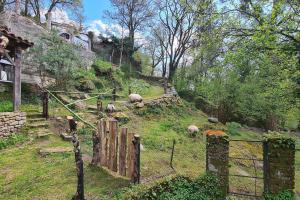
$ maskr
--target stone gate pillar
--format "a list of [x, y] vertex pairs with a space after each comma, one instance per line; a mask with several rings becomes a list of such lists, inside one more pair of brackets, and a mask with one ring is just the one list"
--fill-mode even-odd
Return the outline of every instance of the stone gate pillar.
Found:
[[294, 190], [295, 186], [295, 141], [290, 138], [267, 136], [265, 139], [263, 146], [264, 156], [264, 192], [267, 193], [276, 194], [284, 190]]
[[229, 139], [228, 137], [224, 132], [220, 131], [212, 131], [212, 130], [206, 132], [206, 166], [206, 172], [211, 173], [215, 175], [219, 178], [222, 194], [224, 198], [224, 200], [229, 190]]

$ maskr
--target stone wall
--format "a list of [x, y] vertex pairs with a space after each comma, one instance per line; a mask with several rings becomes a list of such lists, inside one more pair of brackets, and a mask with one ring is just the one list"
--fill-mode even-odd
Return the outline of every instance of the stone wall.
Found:
[[[219, 178], [221, 188], [223, 197], [225, 198], [229, 190], [229, 140], [227, 135], [219, 135], [213, 134], [211, 135], [207, 135], [206, 148], [206, 171], [215, 175]], [[216, 133], [220, 133], [217, 130]]]
[[18, 131], [26, 121], [26, 113], [20, 112], [0, 112], [0, 138], [2, 137], [6, 137]]
[[292, 139], [276, 138], [268, 138], [264, 143], [264, 192], [269, 193], [275, 194], [280, 192], [284, 190], [288, 190], [293, 191], [295, 187], [295, 144]]

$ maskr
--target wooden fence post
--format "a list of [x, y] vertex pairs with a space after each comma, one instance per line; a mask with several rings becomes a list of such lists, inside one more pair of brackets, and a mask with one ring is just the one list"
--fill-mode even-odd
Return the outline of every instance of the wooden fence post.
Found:
[[128, 133], [127, 143], [128, 145], [127, 162], [127, 171], [126, 173], [127, 177], [131, 178], [134, 170], [134, 166], [133, 162], [134, 158], [134, 146], [133, 142], [134, 138], [134, 133]]
[[[92, 135], [93, 145], [93, 157], [91, 163], [92, 165], [97, 166], [101, 159], [101, 150], [102, 144], [101, 137], [99, 129], [98, 129], [94, 131], [93, 132], [93, 137]], [[97, 126], [98, 128], [100, 123], [101, 125], [101, 123], [100, 121]]]
[[101, 100], [100, 97], [99, 99], [100, 95], [97, 100], [97, 110], [99, 114], [102, 112], [103, 112], [103, 105]]
[[119, 174], [122, 176], [126, 176], [126, 161], [127, 145], [127, 131], [128, 129], [126, 128], [122, 128], [120, 141], [119, 156]]
[[134, 149], [134, 158], [133, 162], [134, 164], [134, 168], [131, 179], [132, 183], [137, 184], [141, 183], [140, 182], [140, 136], [138, 135], [134, 135], [134, 141], [133, 139]]
[[73, 197], [72, 199], [75, 200], [84, 200], [84, 179], [83, 162], [82, 157], [80, 149], [80, 145], [78, 140], [76, 132], [73, 132], [73, 136], [72, 140], [74, 148], [75, 160], [77, 171], [77, 179], [78, 177], [77, 184], [77, 189], [76, 193]]
[[170, 162], [170, 166], [174, 171], [173, 162], [174, 153], [176, 141], [174, 138], [173, 142], [171, 156]]
[[112, 92], [113, 97], [113, 101], [116, 101], [116, 88], [114, 88]]
[[118, 141], [118, 125], [117, 120], [113, 119], [109, 121], [109, 131], [110, 135], [109, 146], [109, 169], [110, 169], [115, 172], [117, 172], [118, 168], [117, 163]]
[[47, 119], [49, 118], [49, 114], [48, 107], [49, 109], [48, 104], [49, 100], [49, 96], [48, 92], [44, 91], [46, 92], [43, 92], [42, 100], [43, 106], [43, 117]]
[[108, 139], [107, 128], [107, 124], [105, 120], [103, 119], [101, 119], [99, 125], [99, 131], [101, 139], [101, 157], [100, 162], [101, 166], [108, 166]]

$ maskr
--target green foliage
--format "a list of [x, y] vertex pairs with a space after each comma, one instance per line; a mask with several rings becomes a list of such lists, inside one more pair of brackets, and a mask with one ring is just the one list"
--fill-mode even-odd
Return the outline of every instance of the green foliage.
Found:
[[34, 61], [39, 65], [39, 68], [43, 75], [45, 74], [49, 74], [55, 77], [56, 81], [56, 86], [66, 88], [73, 84], [69, 81], [74, 77], [74, 73], [81, 65], [81, 61], [76, 54], [74, 50], [76, 47], [73, 45], [69, 44], [62, 39], [56, 32], [52, 32], [51, 35], [41, 38], [40, 43], [36, 44], [34, 48], [33, 47], [29, 53], [32, 55]]
[[99, 59], [97, 59], [92, 66], [93, 67], [95, 71], [97, 71], [101, 73], [107, 73], [112, 71], [112, 64], [109, 62]]
[[264, 199], [267, 200], [293, 200], [295, 199], [295, 195], [293, 191], [289, 191], [285, 190], [287, 191], [283, 191], [279, 193], [274, 196], [275, 195], [268, 194], [264, 195]]
[[143, 187], [136, 187], [132, 188], [124, 195], [123, 199], [148, 200], [153, 200], [157, 199], [166, 200], [217, 200], [222, 199], [219, 187], [219, 184], [215, 176], [210, 175], [206, 175], [198, 178], [196, 180], [192, 180], [186, 177], [180, 176], [169, 178], [160, 182], [155, 185], [148, 188]]
[[92, 135], [93, 131], [91, 128], [85, 127], [83, 127], [77, 130], [79, 135]]
[[0, 108], [0, 112], [12, 112], [13, 110], [13, 102], [12, 101], [8, 101], [4, 100], [6, 101], [1, 101]]
[[227, 133], [232, 136], [239, 135], [239, 132], [238, 132], [241, 127], [242, 129], [242, 127], [239, 123], [233, 122], [229, 122], [231, 123], [226, 123], [227, 129]]
[[292, 138], [277, 132], [268, 132], [268, 134], [265, 134], [264, 137], [264, 141], [271, 141], [274, 147], [277, 148], [295, 148], [295, 139]]
[[18, 143], [22, 143], [28, 140], [28, 137], [26, 135], [20, 134], [12, 134], [12, 135], [6, 138], [4, 138], [0, 139], [0, 150], [4, 149], [10, 146], [14, 145]]

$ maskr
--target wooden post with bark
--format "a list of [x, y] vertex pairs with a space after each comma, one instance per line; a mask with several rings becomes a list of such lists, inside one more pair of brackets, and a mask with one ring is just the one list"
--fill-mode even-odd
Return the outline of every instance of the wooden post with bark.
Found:
[[84, 200], [84, 170], [82, 157], [80, 149], [80, 144], [77, 135], [77, 123], [73, 120], [75, 119], [69, 119], [69, 124], [73, 126], [69, 128], [72, 132], [72, 141], [74, 148], [75, 160], [77, 172], [77, 179], [78, 177], [77, 184], [77, 189], [76, 193], [73, 197], [72, 199], [75, 200]]
[[97, 166], [101, 159], [101, 146], [102, 148], [101, 141], [102, 143], [101, 139], [101, 135], [98, 133], [101, 133], [97, 130], [96, 132], [94, 129], [92, 138], [93, 142], [93, 155], [91, 163], [92, 165]]
[[128, 144], [128, 148], [127, 163], [127, 170], [126, 174], [128, 178], [131, 178], [134, 170], [134, 161], [133, 163], [134, 157], [134, 146], [133, 142], [134, 138], [134, 133], [128, 133], [127, 144]]
[[99, 114], [102, 112], [103, 112], [103, 105], [101, 100], [100, 97], [99, 99], [100, 95], [97, 100], [97, 110]]
[[113, 119], [112, 118], [109, 122], [109, 131], [110, 135], [109, 146], [109, 164], [108, 168], [113, 171], [116, 172], [117, 172], [118, 168], [117, 163], [118, 141], [118, 125], [117, 120]]
[[131, 179], [131, 182], [135, 184], [139, 184], [140, 182], [140, 136], [138, 135], [134, 135], [133, 146], [134, 144], [134, 157], [133, 161], [134, 165], [133, 171]]
[[125, 128], [122, 128], [120, 141], [119, 156], [119, 174], [122, 176], [126, 176], [126, 160], [127, 144], [127, 130], [129, 129]]
[[43, 97], [42, 101], [43, 105], [43, 117], [47, 119], [49, 118], [49, 108], [48, 104], [49, 100], [49, 95], [47, 91], [44, 91], [42, 97]]
[[116, 101], [116, 89], [115, 86], [112, 92], [113, 97], [113, 101]]

